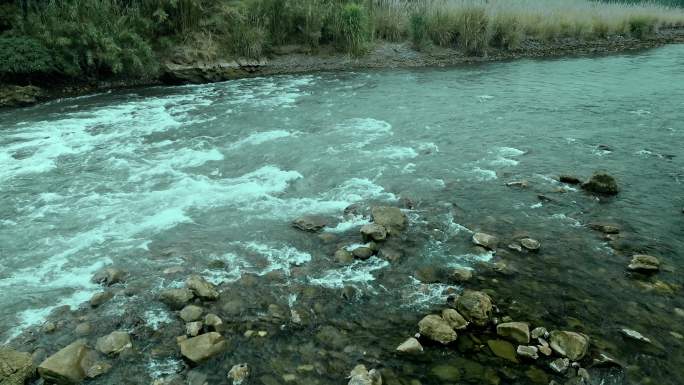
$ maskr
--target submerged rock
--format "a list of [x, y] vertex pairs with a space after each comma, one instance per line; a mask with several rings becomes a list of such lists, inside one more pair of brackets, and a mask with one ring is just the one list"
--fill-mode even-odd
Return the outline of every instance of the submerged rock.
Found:
[[550, 347], [557, 353], [570, 359], [571, 360], [576, 361], [584, 357], [588, 350], [589, 344], [588, 338], [584, 335], [579, 333], [567, 331], [552, 331], [550, 334]]
[[327, 225], [327, 221], [325, 218], [318, 216], [310, 216], [304, 216], [296, 219], [292, 222], [292, 226], [300, 230], [304, 231], [313, 232], [317, 232], [323, 229]]
[[500, 336], [521, 344], [528, 344], [530, 340], [529, 324], [521, 322], [507, 322], [505, 323], [501, 323], [497, 325], [497, 334]]
[[492, 340], [494, 339], [486, 341], [489, 347], [493, 354], [501, 358], [503, 358], [509, 361], [517, 363], [516, 350], [514, 346], [510, 342], [503, 340]]
[[187, 287], [194, 292], [197, 296], [203, 300], [215, 300], [219, 298], [219, 293], [214, 285], [198, 275], [192, 275], [185, 282]]
[[421, 353], [423, 352], [423, 348], [419, 341], [415, 338], [411, 337], [398, 346], [396, 350], [403, 353], [414, 354]]
[[631, 339], [638, 341], [649, 343], [651, 343], [651, 340], [640, 333], [634, 330], [629, 329], [625, 328], [623, 328], [620, 330], [622, 334]]
[[418, 325], [419, 327], [419, 333], [423, 336], [432, 340], [446, 345], [456, 340], [457, 338], [457, 334], [447, 321], [446, 321], [441, 317], [437, 315], [428, 315], [421, 320]]
[[387, 237], [387, 231], [385, 227], [376, 223], [370, 223], [372, 224], [367, 224], [361, 227], [360, 231], [365, 241], [384, 241]]
[[653, 273], [658, 271], [660, 267], [660, 261], [656, 257], [648, 255], [639, 254], [633, 256], [631, 261], [628, 266], [628, 270], [637, 272], [646, 273]]
[[537, 251], [539, 250], [541, 246], [540, 242], [534, 239], [530, 238], [524, 238], [520, 240], [520, 242], [521, 246], [525, 248], [526, 250], [531, 251]]
[[215, 330], [220, 327], [223, 323], [222, 319], [220, 317], [215, 314], [211, 313], [208, 313], [204, 318], [204, 324], [208, 327], [212, 328]]
[[564, 174], [559, 176], [559, 181], [563, 183], [569, 184], [576, 185], [581, 183], [581, 181], [578, 177], [570, 175]]
[[32, 105], [38, 102], [39, 98], [43, 95], [43, 91], [39, 88], [35, 86], [6, 86], [4, 85], [0, 87], [0, 107], [19, 107]]
[[344, 249], [340, 249], [335, 252], [334, 257], [335, 261], [339, 263], [347, 264], [352, 262], [354, 258], [353, 254], [350, 252]]
[[125, 332], [119, 331], [115, 331], [106, 336], [102, 337], [98, 339], [95, 348], [100, 352], [104, 354], [118, 354], [122, 352], [126, 349], [132, 348], [132, 343], [129, 334]]
[[96, 293], [94, 294], [89, 301], [90, 306], [94, 308], [100, 306], [106, 302], [113, 298], [113, 293], [112, 293], [108, 291], [104, 291], [106, 292], [102, 292]]
[[179, 343], [182, 355], [194, 363], [200, 363], [221, 352], [226, 348], [226, 342], [220, 334], [215, 332], [211, 332], [202, 335], [184, 340]]
[[0, 347], [0, 385], [23, 385], [33, 374], [33, 362], [30, 354]]
[[609, 224], [601, 223], [592, 223], [589, 225], [591, 229], [601, 232], [605, 234], [619, 234], [620, 230], [617, 226]]
[[194, 293], [192, 290], [185, 288], [181, 288], [177, 289], [169, 289], [165, 290], [160, 293], [160, 301], [164, 303], [174, 310], [178, 310], [182, 309], [185, 305], [195, 297]]
[[371, 209], [371, 214], [373, 222], [384, 227], [387, 231], [390, 234], [402, 231], [406, 228], [407, 223], [407, 219], [404, 213], [399, 208], [384, 206], [376, 206]]
[[228, 373], [228, 378], [232, 380], [232, 385], [239, 385], [243, 383], [250, 375], [250, 371], [249, 367], [247, 363], [242, 363], [233, 366]]
[[618, 195], [619, 189], [616, 180], [611, 176], [605, 173], [595, 173], [588, 181], [582, 184], [582, 188], [587, 191], [599, 194], [606, 195]]
[[469, 281], [473, 276], [472, 270], [464, 268], [453, 268], [449, 274], [449, 278], [451, 282], [458, 283], [463, 283]]
[[83, 381], [86, 377], [85, 371], [82, 367], [82, 362], [87, 354], [89, 349], [87, 348], [85, 340], [78, 340], [65, 347], [53, 355], [44, 360], [38, 367], [38, 372], [41, 377], [47, 381], [59, 384], [77, 384]]
[[498, 245], [498, 239], [494, 236], [484, 233], [475, 233], [472, 238], [472, 242], [476, 245], [483, 247], [489, 250], [495, 250]]
[[374, 252], [370, 247], [363, 246], [355, 248], [356, 249], [352, 250], [352, 254], [355, 258], [363, 260], [366, 260], [373, 256]]
[[456, 310], [469, 321], [478, 326], [483, 326], [488, 323], [493, 309], [491, 298], [485, 292], [466, 290], [456, 301]]
[[368, 371], [364, 365], [357, 365], [350, 373], [348, 385], [382, 385], [382, 380], [380, 372], [374, 369]]

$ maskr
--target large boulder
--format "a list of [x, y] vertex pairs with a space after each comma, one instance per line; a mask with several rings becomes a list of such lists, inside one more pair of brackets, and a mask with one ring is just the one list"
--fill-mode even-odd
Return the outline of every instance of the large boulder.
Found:
[[459, 330], [464, 329], [468, 326], [468, 321], [459, 313], [455, 309], [447, 308], [442, 311], [442, 318], [455, 330]]
[[193, 291], [189, 289], [185, 288], [179, 288], [177, 289], [169, 289], [165, 290], [160, 293], [160, 301], [164, 303], [174, 310], [179, 310], [183, 308], [190, 301], [196, 296]]
[[469, 321], [478, 326], [485, 326], [489, 321], [493, 308], [491, 299], [485, 292], [466, 290], [456, 301], [456, 308], [460, 314], [464, 316]]
[[456, 340], [457, 338], [457, 334], [447, 321], [446, 321], [441, 317], [437, 315], [428, 315], [421, 320], [418, 325], [420, 334], [432, 340], [446, 345]]
[[202, 307], [194, 305], [188, 305], [181, 310], [179, 314], [181, 319], [187, 322], [191, 322], [196, 321], [200, 319], [204, 311]]
[[589, 180], [582, 184], [582, 188], [587, 191], [599, 194], [606, 195], [618, 195], [619, 189], [616, 180], [611, 176], [605, 173], [595, 173]]
[[589, 346], [589, 339], [584, 335], [579, 333], [567, 331], [552, 331], [550, 334], [550, 345], [553, 350], [560, 355], [568, 358], [573, 361], [580, 360], [587, 353]]
[[529, 325], [523, 322], [507, 322], [505, 323], [501, 323], [497, 325], [497, 334], [502, 337], [524, 345], [528, 344], [530, 340], [530, 336]]
[[47, 381], [61, 385], [66, 385], [77, 384], [81, 382], [86, 378], [86, 374], [85, 370], [82, 366], [82, 362], [88, 354], [89, 350], [86, 344], [85, 340], [78, 340], [65, 347], [53, 355], [44, 360], [38, 367], [38, 372], [41, 377]]
[[216, 332], [211, 332], [184, 340], [180, 342], [181, 354], [194, 363], [200, 363], [223, 351], [226, 347], [226, 342], [220, 334]]
[[104, 354], [110, 355], [115, 355], [120, 353], [127, 349], [132, 348], [132, 344], [131, 339], [128, 333], [121, 331], [115, 331], [107, 335], [99, 338], [98, 339], [95, 346], [98, 351]]
[[219, 298], [219, 293], [214, 285], [198, 275], [191, 275], [186, 281], [186, 286], [196, 294], [200, 298], [203, 300], [215, 300]]
[[0, 385], [24, 385], [27, 379], [31, 377], [33, 373], [33, 365], [30, 353], [20, 352], [5, 348], [0, 348]]
[[387, 231], [390, 234], [402, 231], [407, 227], [407, 219], [404, 213], [399, 208], [384, 206], [376, 206], [371, 209], [371, 213], [372, 219], [375, 224], [383, 226]]

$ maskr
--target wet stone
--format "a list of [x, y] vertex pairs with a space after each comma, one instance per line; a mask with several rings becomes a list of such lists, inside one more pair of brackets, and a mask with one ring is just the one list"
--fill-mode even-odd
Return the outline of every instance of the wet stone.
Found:
[[378, 254], [379, 257], [390, 262], [394, 262], [399, 260], [402, 258], [403, 254], [401, 251], [391, 247], [384, 246], [379, 249]]
[[631, 261], [628, 266], [628, 270], [643, 273], [653, 273], [657, 272], [660, 268], [660, 261], [656, 257], [648, 255], [638, 254], [633, 256]]
[[325, 218], [318, 216], [304, 216], [294, 220], [292, 223], [292, 226], [300, 230], [310, 232], [317, 232], [323, 229], [327, 225], [327, 221]]
[[204, 324], [208, 327], [209, 327], [215, 330], [220, 327], [223, 323], [222, 319], [218, 316], [216, 314], [210, 313], [204, 317]]
[[522, 247], [529, 251], [537, 251], [539, 250], [541, 246], [540, 242], [534, 239], [530, 238], [524, 238], [520, 240], [520, 243]]
[[201, 331], [203, 327], [203, 322], [199, 321], [194, 321], [196, 322], [190, 322], [186, 324], [186, 334], [191, 337], [194, 337], [198, 335]]
[[559, 176], [559, 181], [562, 183], [570, 184], [572, 185], [576, 185], [581, 183], [581, 181], [578, 177], [566, 174], [563, 174]]
[[452, 270], [451, 271], [449, 275], [450, 281], [456, 283], [464, 283], [470, 280], [473, 276], [473, 274], [472, 270], [464, 268], [456, 268]]
[[214, 285], [198, 275], [192, 275], [185, 282], [188, 289], [192, 290], [197, 296], [203, 300], [215, 300], [219, 298], [219, 293]]
[[219, 333], [211, 332], [202, 335], [184, 340], [179, 343], [182, 355], [191, 361], [197, 363], [204, 361], [221, 352], [226, 348], [226, 343], [223, 337]]
[[549, 367], [555, 372], [561, 374], [566, 372], [570, 365], [570, 360], [567, 358], [560, 358], [553, 360], [549, 365]]
[[114, 284], [124, 282], [127, 275], [125, 271], [116, 268], [108, 267], [96, 273], [92, 278], [92, 282], [101, 284], [106, 286], [110, 286]]
[[407, 227], [407, 219], [404, 213], [399, 208], [384, 206], [376, 206], [371, 209], [371, 214], [373, 222], [384, 227], [390, 235], [391, 234], [402, 231]]
[[96, 362], [85, 370], [86, 377], [92, 379], [107, 373], [112, 369], [112, 365], [106, 362]]
[[521, 344], [528, 344], [530, 340], [529, 324], [521, 322], [505, 322], [497, 325], [497, 334], [502, 337]]
[[457, 340], [457, 334], [449, 324], [441, 317], [437, 315], [428, 315], [421, 320], [418, 325], [419, 327], [419, 333], [427, 338], [445, 345]]
[[89, 301], [90, 306], [94, 308], [101, 306], [103, 304], [108, 301], [113, 297], [113, 293], [112, 293], [108, 291], [104, 292], [95, 293]]
[[456, 301], [456, 310], [469, 321], [478, 326], [485, 326], [489, 321], [493, 308], [491, 299], [485, 292], [466, 290]]
[[534, 360], [538, 359], [538, 348], [534, 346], [531, 346], [519, 345], [516, 350], [518, 356]]
[[34, 371], [32, 358], [29, 353], [20, 352], [6, 348], [0, 346], [0, 385], [23, 385], [29, 377], [31, 377]]
[[419, 341], [415, 338], [411, 337], [398, 346], [396, 350], [403, 353], [412, 354], [417, 354], [423, 352], [423, 348]]
[[498, 245], [498, 239], [494, 236], [484, 233], [475, 233], [472, 238], [472, 242], [476, 245], [483, 247], [489, 250], [495, 250]]
[[335, 261], [339, 263], [346, 264], [347, 264], [352, 262], [354, 258], [353, 254], [348, 251], [344, 249], [340, 249], [335, 252], [334, 257]]
[[532, 330], [530, 334], [532, 338], [536, 339], [541, 338], [546, 338], [548, 334], [548, 332], [546, 328], [542, 327], [537, 327]]
[[623, 334], [623, 335], [633, 340], [634, 340], [647, 343], [651, 343], [651, 340], [640, 333], [634, 330], [624, 328], [619, 331]]
[[190, 322], [199, 320], [203, 313], [203, 308], [199, 306], [193, 305], [188, 305], [181, 310], [179, 315], [182, 320], [186, 322]]
[[517, 363], [516, 350], [514, 346], [510, 342], [503, 340], [488, 340], [487, 344], [494, 355], [512, 362]]
[[387, 231], [384, 226], [380, 225], [376, 223], [370, 223], [372, 224], [367, 224], [363, 226], [360, 230], [360, 232], [365, 242], [366, 241], [384, 241], [387, 237]]
[[591, 229], [601, 232], [605, 234], [618, 234], [620, 233], [620, 229], [616, 226], [608, 224], [602, 223], [592, 223], [589, 225]]
[[79, 323], [74, 330], [75, 334], [79, 336], [86, 336], [92, 333], [92, 326], [91, 324], [87, 322], [82, 322], [84, 323]]
[[358, 365], [350, 372], [348, 385], [382, 385], [382, 380], [380, 372], [374, 369], [368, 371], [364, 365]]
[[373, 250], [369, 247], [356, 247], [352, 252], [353, 256], [358, 259], [365, 260], [369, 259], [373, 254]]
[[132, 343], [129, 335], [125, 332], [120, 331], [116, 331], [105, 336], [98, 338], [95, 348], [100, 352], [104, 354], [109, 354], [114, 355], [118, 354], [122, 352], [126, 349], [132, 348]]
[[233, 366], [228, 373], [228, 377], [232, 382], [233, 385], [240, 385], [249, 377], [250, 373], [249, 367], [247, 363], [242, 363]]
[[189, 289], [182, 288], [180, 289], [169, 289], [165, 290], [160, 293], [160, 301], [166, 304], [172, 309], [177, 310], [181, 309], [190, 301], [195, 297], [194, 293]]
[[60, 350], [42, 362], [38, 367], [38, 373], [44, 379], [50, 382], [54, 382], [60, 384], [77, 384], [84, 380], [87, 375], [81, 365], [81, 363], [88, 351], [85, 340], [78, 340]]
[[587, 337], [579, 333], [566, 331], [552, 331], [550, 334], [550, 347], [557, 353], [562, 356], [564, 356], [574, 361], [581, 359], [588, 352], [589, 342]]
[[595, 173], [588, 181], [582, 184], [582, 188], [587, 191], [603, 195], [618, 195], [619, 189], [616, 180], [611, 176], [607, 174], [603, 173]]
[[452, 329], [456, 330], [460, 330], [465, 329], [468, 325], [468, 321], [459, 313], [454, 309], [448, 309], [450, 308], [442, 310], [442, 319], [447, 322]]

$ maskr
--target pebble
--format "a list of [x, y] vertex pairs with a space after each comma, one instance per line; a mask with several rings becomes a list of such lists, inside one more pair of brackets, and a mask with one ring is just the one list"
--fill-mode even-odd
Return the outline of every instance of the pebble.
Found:
[[423, 348], [419, 341], [415, 338], [411, 337], [398, 346], [396, 350], [403, 353], [414, 354], [423, 352]]
[[627, 337], [635, 340], [644, 342], [651, 343], [651, 340], [640, 333], [631, 329], [623, 328], [622, 330], [621, 328], [621, 333]]
[[534, 360], [538, 359], [538, 348], [534, 346], [531, 346], [519, 345], [516, 351], [519, 356], [532, 359]]
[[557, 359], [552, 361], [549, 365], [551, 369], [557, 373], [561, 374], [567, 371], [567, 370], [570, 365], [570, 360], [567, 358], [559, 358]]

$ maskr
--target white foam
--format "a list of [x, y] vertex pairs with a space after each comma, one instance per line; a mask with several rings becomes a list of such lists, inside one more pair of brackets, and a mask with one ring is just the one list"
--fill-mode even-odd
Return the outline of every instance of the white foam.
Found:
[[401, 169], [402, 174], [410, 174], [415, 172], [416, 168], [416, 164], [412, 163], [408, 163]]
[[505, 157], [515, 157], [520, 156], [525, 154], [525, 151], [516, 148], [510, 147], [498, 147], [497, 150], [498, 154]]
[[244, 146], [253, 146], [283, 138], [290, 137], [295, 135], [298, 133], [294, 133], [284, 130], [274, 130], [272, 131], [258, 132], [250, 135], [230, 145], [230, 149], [235, 149], [240, 148]]
[[569, 217], [562, 213], [559, 214], [554, 214], [550, 217], [557, 220], [559, 220], [569, 222], [571, 223], [571, 226], [576, 227], [581, 227], [583, 226], [581, 222], [580, 221], [573, 218]]
[[307, 280], [309, 284], [332, 288], [341, 288], [347, 285], [354, 284], [366, 285], [376, 279], [372, 272], [388, 267], [390, 263], [375, 256], [365, 261], [358, 260], [349, 265], [335, 269], [331, 269], [323, 272], [319, 277], [309, 277]]
[[411, 281], [408, 285], [398, 290], [398, 292], [402, 299], [400, 307], [405, 308], [409, 308], [418, 310], [427, 308], [437, 304], [444, 304], [448, 296], [446, 293], [447, 289], [453, 289], [456, 291], [460, 291], [460, 287], [441, 283], [433, 283], [429, 284], [423, 283], [414, 277], [410, 277]]
[[172, 323], [173, 319], [169, 311], [165, 309], [161, 308], [154, 308], [145, 311], [144, 316], [145, 321], [147, 326], [154, 330], [158, 330], [165, 325]]
[[331, 228], [326, 228], [326, 232], [333, 233], [342, 233], [350, 231], [354, 229], [370, 223], [370, 219], [360, 216], [354, 215], [347, 219], [338, 223], [335, 227]]
[[392, 160], [401, 160], [412, 159], [418, 156], [418, 154], [413, 148], [407, 147], [393, 146], [388, 147], [375, 151], [371, 152], [372, 155]]
[[163, 377], [179, 373], [183, 370], [184, 366], [183, 361], [177, 358], [171, 357], [161, 359], [157, 358], [152, 358], [148, 361], [147, 366], [147, 370], [151, 378], [155, 380], [163, 378]]
[[476, 167], [472, 169], [471, 173], [473, 173], [477, 181], [488, 181], [497, 179], [497, 176], [495, 171], [487, 169], [483, 169], [479, 167]]

